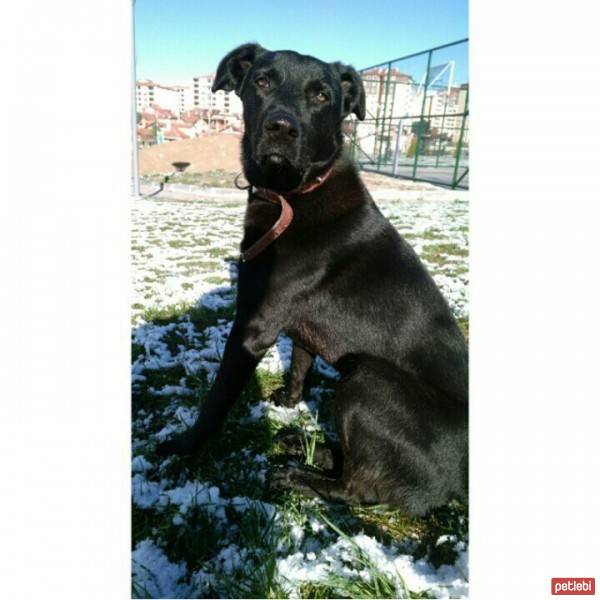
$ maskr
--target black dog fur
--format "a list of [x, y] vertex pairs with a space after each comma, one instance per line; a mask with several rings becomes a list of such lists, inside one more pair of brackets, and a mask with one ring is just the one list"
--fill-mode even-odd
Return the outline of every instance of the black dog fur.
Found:
[[[158, 448], [161, 455], [197, 453], [208, 438], [216, 434], [262, 357], [283, 330], [294, 340], [291, 380], [280, 401], [290, 406], [300, 400], [303, 382], [315, 355], [320, 355], [342, 374], [336, 390], [334, 412], [339, 446], [319, 447], [315, 456], [330, 472], [298, 467], [285, 467], [272, 474], [271, 485], [277, 489], [291, 488], [327, 499], [353, 503], [383, 503], [401, 508], [409, 515], [418, 515], [455, 497], [466, 500], [468, 481], [468, 358], [466, 344], [448, 305], [416, 254], [378, 210], [352, 163], [342, 155], [342, 121], [352, 112], [360, 119], [365, 118], [365, 94], [359, 74], [351, 67], [338, 63], [331, 64], [290, 51], [269, 51], [256, 44], [246, 44], [230, 52], [219, 65], [212, 90], [235, 90], [243, 101], [245, 128], [242, 146], [244, 174], [251, 184], [288, 194], [333, 167], [331, 174], [321, 186], [307, 194], [289, 198], [295, 214], [289, 229], [254, 260], [239, 264], [237, 311], [218, 374], [193, 427]], [[278, 207], [250, 191], [241, 247], [245, 250], [270, 229], [280, 213]], [[292, 455], [297, 441], [288, 435], [284, 442]]]

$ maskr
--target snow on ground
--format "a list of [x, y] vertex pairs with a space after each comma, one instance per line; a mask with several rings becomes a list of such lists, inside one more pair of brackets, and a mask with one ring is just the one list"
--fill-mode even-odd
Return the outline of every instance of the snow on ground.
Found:
[[[451, 507], [442, 517], [405, 524], [396, 512], [362, 513], [346, 508], [330, 508], [317, 501], [298, 497], [269, 498], [266, 484], [269, 467], [280, 459], [270, 436], [275, 430], [292, 424], [303, 429], [307, 437], [334, 434], [326, 418], [337, 372], [320, 359], [315, 364], [312, 385], [304, 401], [292, 409], [275, 406], [268, 397], [289, 365], [292, 345], [283, 334], [259, 366], [255, 387], [236, 406], [221, 439], [199, 465], [176, 458], [161, 460], [155, 454], [156, 444], [191, 425], [197, 414], [197, 405], [215, 375], [232, 322], [237, 274], [236, 265], [245, 202], [227, 190], [215, 190], [211, 198], [183, 201], [158, 197], [133, 201], [132, 210], [133, 312], [132, 355], [133, 424], [132, 490], [133, 510], [133, 597], [302, 597], [311, 593], [321, 597], [351, 594], [339, 581], [381, 592], [378, 576], [391, 583], [386, 596], [407, 597], [408, 591], [432, 597], [468, 597], [466, 516]], [[460, 321], [468, 318], [468, 270], [467, 261], [468, 207], [463, 194], [433, 188], [422, 194], [415, 190], [379, 190], [374, 194], [384, 215], [419, 252]]]
[[[229, 190], [214, 189], [217, 199], [220, 191], [226, 200], [180, 201], [159, 199], [137, 200], [132, 211], [133, 287], [133, 312], [136, 317], [147, 307], [161, 308], [175, 304], [195, 302], [204, 295], [202, 304], [209, 307], [222, 307], [232, 302], [233, 294], [230, 285], [235, 282], [236, 272], [233, 260], [237, 257], [245, 202], [231, 198]], [[468, 210], [464, 194], [441, 190], [434, 194], [382, 190], [374, 194], [383, 213], [412, 244], [432, 272], [436, 281], [458, 314], [466, 315], [468, 274], [464, 252], [467, 247], [468, 225]], [[432, 261], [428, 249], [439, 250], [444, 254], [445, 262]]]

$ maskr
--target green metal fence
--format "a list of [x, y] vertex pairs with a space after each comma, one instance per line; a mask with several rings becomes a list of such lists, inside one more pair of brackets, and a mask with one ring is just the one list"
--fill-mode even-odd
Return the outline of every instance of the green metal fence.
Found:
[[468, 188], [469, 156], [469, 141], [468, 108], [469, 94], [468, 71], [468, 39], [464, 39], [360, 70], [366, 93], [367, 116], [364, 121], [350, 121], [348, 130], [353, 156], [362, 169], [399, 177], [445, 185], [455, 188]]

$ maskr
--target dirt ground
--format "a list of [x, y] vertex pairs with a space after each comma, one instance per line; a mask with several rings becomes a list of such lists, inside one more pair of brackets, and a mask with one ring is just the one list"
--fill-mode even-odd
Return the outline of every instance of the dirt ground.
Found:
[[435, 185], [424, 182], [419, 182], [397, 178], [387, 175], [383, 175], [362, 170], [361, 170], [360, 174], [363, 181], [369, 190], [379, 189], [380, 188], [411, 191], [428, 190], [432, 190], [437, 189]]
[[[171, 173], [175, 170], [172, 163], [180, 161], [190, 163], [183, 173], [177, 175], [172, 181], [200, 186], [233, 187], [234, 176], [241, 171], [240, 152], [241, 136], [234, 134], [216, 134], [188, 140], [169, 142], [145, 148], [140, 151], [140, 174], [152, 180], [154, 176]], [[388, 189], [417, 191], [435, 189], [431, 184], [400, 179], [361, 170], [361, 177], [370, 190], [383, 188]]]
[[185, 173], [198, 173], [219, 170], [237, 172], [241, 170], [240, 155], [240, 144], [241, 136], [234, 134], [223, 134], [219, 135], [210, 135], [187, 140], [169, 142], [140, 149], [140, 171], [141, 175], [170, 173], [175, 170], [172, 163], [177, 162], [190, 162], [189, 166], [185, 169]]

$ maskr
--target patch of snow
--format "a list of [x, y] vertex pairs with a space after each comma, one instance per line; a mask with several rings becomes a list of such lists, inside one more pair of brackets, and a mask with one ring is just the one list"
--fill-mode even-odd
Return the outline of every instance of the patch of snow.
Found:
[[232, 304], [235, 291], [230, 285], [225, 287], [218, 287], [203, 295], [200, 301], [201, 305], [211, 310], [215, 310], [228, 307]]
[[223, 571], [229, 574], [245, 565], [248, 553], [247, 549], [240, 549], [236, 544], [231, 544], [221, 550], [215, 560]]
[[159, 483], [146, 480], [145, 476], [140, 473], [136, 473], [132, 479], [132, 497], [134, 504], [141, 508], [148, 508], [158, 503], [162, 487]]
[[186, 396], [193, 395], [194, 392], [188, 388], [180, 385], [168, 384], [157, 390], [152, 387], [147, 388], [149, 393], [154, 396]]
[[402, 580], [412, 592], [428, 592], [432, 598], [468, 598], [468, 584], [463, 577], [468, 559], [467, 551], [461, 551], [455, 565], [444, 565], [436, 569], [424, 559], [415, 561], [412, 556], [403, 554], [398, 555], [393, 548], [385, 546], [371, 537], [361, 533], [349, 539], [340, 539], [331, 545], [320, 550], [319, 554], [296, 552], [278, 560], [278, 577], [283, 588], [293, 596], [297, 594], [297, 587], [304, 581], [326, 582], [331, 574], [347, 577], [370, 577], [368, 570], [359, 558], [357, 550], [380, 571], [396, 583], [400, 598], [403, 591]]
[[188, 598], [191, 590], [190, 585], [181, 581], [187, 577], [187, 566], [185, 562], [174, 563], [170, 562], [162, 550], [150, 539], [146, 539], [138, 543], [132, 555], [132, 575], [134, 588], [138, 593], [139, 597], [160, 598]]
[[[163, 442], [174, 435], [182, 432], [195, 423], [199, 413], [198, 407], [191, 407], [180, 406], [175, 409], [174, 416], [176, 420], [172, 420], [163, 427], [160, 431], [156, 433], [156, 437], [159, 442]], [[169, 416], [172, 405], [166, 409], [165, 414]]]
[[227, 503], [220, 498], [220, 491], [218, 487], [195, 481], [191, 482], [189, 481], [183, 486], [168, 490], [162, 491], [162, 496], [168, 498], [169, 504], [178, 505], [180, 513], [186, 514], [191, 507], [199, 506], [209, 514], [222, 521], [226, 520], [224, 507]]
[[153, 466], [143, 455], [137, 455], [132, 460], [132, 471], [135, 473], [142, 473], [153, 468]]

